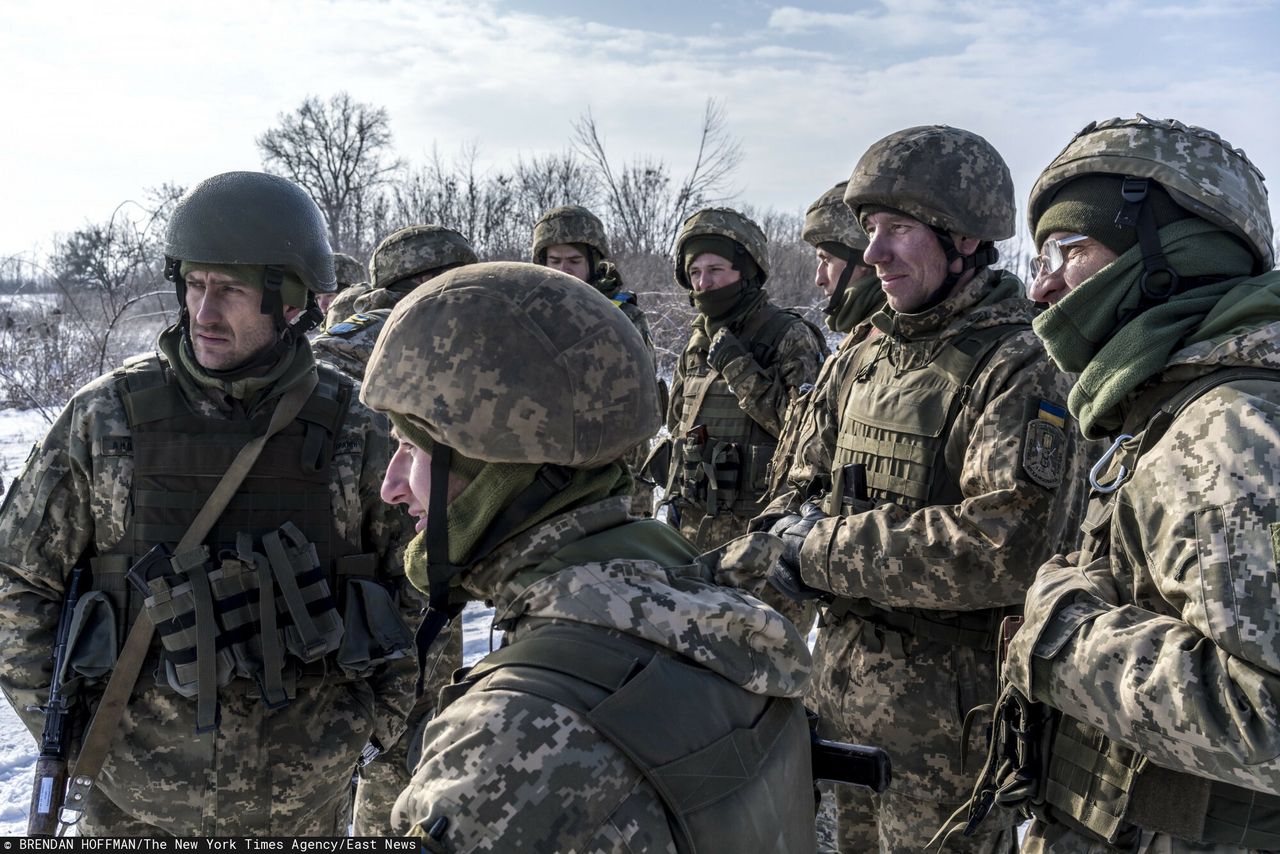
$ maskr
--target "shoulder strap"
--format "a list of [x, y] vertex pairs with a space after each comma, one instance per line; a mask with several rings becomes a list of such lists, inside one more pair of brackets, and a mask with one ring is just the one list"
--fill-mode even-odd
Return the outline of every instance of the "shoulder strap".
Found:
[[781, 309], [767, 303], [756, 316], [772, 309], [771, 313], [751, 331], [744, 330], [744, 337], [749, 338], [753, 356], [762, 367], [767, 365], [771, 362], [782, 339], [794, 323], [803, 323], [813, 336], [824, 354], [828, 352], [825, 336], [811, 323], [799, 313], [791, 309]]
[[[64, 812], [68, 819], [59, 822], [69, 826], [77, 823], [83, 815], [89, 791], [101, 770], [146, 657], [155, 627], [144, 611], [134, 622], [94, 715], [85, 733], [66, 797]], [[305, 404], [317, 384], [317, 375], [313, 373], [284, 394], [278, 402], [266, 431], [244, 445], [174, 550], [174, 557], [178, 558], [200, 545], [226, 507], [253, 466], [269, 438], [293, 421]]]

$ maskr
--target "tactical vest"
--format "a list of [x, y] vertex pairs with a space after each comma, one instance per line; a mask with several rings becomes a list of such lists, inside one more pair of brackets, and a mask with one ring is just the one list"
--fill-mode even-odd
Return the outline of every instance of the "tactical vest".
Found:
[[[683, 355], [684, 403], [682, 418], [673, 441], [672, 461], [666, 490], [668, 495], [677, 495], [709, 517], [729, 512], [740, 518], [753, 518], [764, 508], [761, 501], [768, 487], [768, 467], [779, 440], [744, 412], [725, 379], [708, 365], [705, 352], [690, 350]], [[796, 323], [804, 323], [825, 348], [825, 341], [820, 332], [795, 312], [766, 303], [749, 319], [740, 336], [755, 362], [768, 369], [786, 332]]]
[[[1194, 842], [1267, 850], [1280, 849], [1280, 795], [1252, 790], [1155, 765], [1142, 754], [1109, 738], [1104, 732], [1059, 712], [1049, 752], [1042, 803], [1032, 809], [1044, 821], [1065, 824], [1076, 832], [1129, 851], [1138, 844], [1141, 831], [1163, 833]], [[1112, 449], [1122, 451], [1110, 460], [1115, 471], [1122, 465], [1128, 474], [1167, 431], [1179, 413], [1197, 399], [1220, 384], [1242, 381], [1280, 382], [1280, 372], [1254, 368], [1235, 368], [1216, 371], [1181, 388], [1162, 404], [1137, 435], [1136, 448], [1121, 449], [1119, 439]], [[1080, 566], [1111, 554], [1112, 496], [1124, 480], [1106, 485], [1110, 492], [1091, 494]]]
[[[440, 709], [469, 691], [511, 691], [536, 696], [574, 710], [592, 724], [598, 734], [629, 758], [663, 801], [678, 852], [765, 851], [808, 852], [814, 851], [811, 757], [806, 718], [800, 700], [752, 694], [706, 668], [665, 648], [631, 636], [583, 624], [558, 622], [537, 627], [514, 643], [489, 655], [441, 694]], [[663, 523], [647, 520], [627, 523], [568, 545], [534, 573], [602, 559], [644, 559], [675, 568], [696, 560], [689, 543]]]
[[[852, 512], [851, 502], [858, 498], [875, 504], [896, 503], [913, 512], [928, 506], [959, 503], [963, 498], [956, 474], [947, 469], [944, 458], [954, 423], [978, 379], [1000, 345], [1010, 337], [1031, 327], [1023, 322], [970, 330], [944, 346], [927, 366], [898, 373], [883, 355], [888, 337], [864, 344], [858, 357], [850, 362], [840, 393], [841, 415], [832, 467], [832, 486], [822, 509], [831, 516]], [[993, 651], [1000, 622], [1012, 609], [1002, 608], [963, 612], [888, 607], [865, 600], [840, 597], [829, 607], [824, 620], [835, 623], [851, 615], [891, 633]], [[865, 495], [854, 495], [854, 470], [865, 478]]]
[[[271, 408], [253, 418], [210, 419], [192, 410], [171, 371], [153, 355], [128, 361], [113, 377], [126, 412], [127, 434], [102, 436], [103, 453], [130, 454], [135, 464], [130, 493], [131, 512], [123, 537], [112, 549], [91, 559], [93, 595], [83, 597], [75, 612], [83, 634], [69, 640], [68, 668], [92, 679], [108, 675], [115, 659], [91, 648], [113, 636], [118, 651], [133, 620], [147, 608], [163, 647], [156, 679], [186, 697], [201, 694], [198, 648], [216, 650], [215, 679], [222, 686], [236, 676], [255, 679], [268, 706], [284, 705], [294, 693], [298, 676], [325, 673], [327, 656], [349, 675], [366, 674], [377, 662], [398, 656], [369, 638], [395, 634], [377, 623], [399, 620], [389, 591], [377, 576], [377, 555], [360, 553], [362, 544], [341, 537], [334, 526], [331, 490], [336, 441], [349, 409], [353, 383], [334, 369], [318, 366], [318, 385], [294, 421], [271, 438], [190, 565], [169, 559], [143, 560], [159, 543], [171, 548], [182, 537], [242, 446], [266, 430]], [[393, 640], [408, 649], [407, 629]]]

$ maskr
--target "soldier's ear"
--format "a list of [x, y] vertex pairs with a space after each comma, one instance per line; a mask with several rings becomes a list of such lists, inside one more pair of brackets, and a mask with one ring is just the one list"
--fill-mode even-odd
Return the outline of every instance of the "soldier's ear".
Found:
[[982, 241], [978, 238], [968, 237], [952, 232], [951, 236], [956, 248], [961, 255], [968, 256], [973, 254], [978, 248]]

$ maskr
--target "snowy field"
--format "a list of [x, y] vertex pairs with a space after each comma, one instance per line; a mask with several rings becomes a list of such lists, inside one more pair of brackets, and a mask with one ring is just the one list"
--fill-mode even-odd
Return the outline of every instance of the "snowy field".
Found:
[[[0, 700], [0, 836], [24, 836], [37, 746], [8, 703]], [[12, 480], [20, 471], [34, 442], [39, 441], [49, 426], [37, 412], [0, 410], [0, 472], [6, 489]], [[468, 665], [487, 653], [490, 648], [490, 626], [493, 610], [472, 602], [464, 613], [464, 656]], [[491, 641], [496, 645], [500, 640], [500, 633], [496, 633]]]

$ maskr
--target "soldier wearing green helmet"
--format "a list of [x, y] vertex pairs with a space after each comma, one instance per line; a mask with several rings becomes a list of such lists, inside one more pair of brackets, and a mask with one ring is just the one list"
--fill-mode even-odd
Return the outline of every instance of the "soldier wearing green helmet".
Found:
[[1028, 219], [1041, 252], [1039, 279], [1056, 297], [1034, 325], [1051, 357], [1065, 370], [1080, 373], [1068, 402], [1085, 435], [1107, 441], [1090, 475], [1090, 504], [1081, 549], [1042, 565], [1026, 600], [1026, 620], [1007, 647], [994, 750], [965, 822], [981, 821], [984, 803], [997, 796], [1034, 814], [1024, 850], [1040, 852], [1148, 851], [1241, 852], [1280, 849], [1280, 617], [1277, 610], [1277, 536], [1280, 520], [1280, 277], [1273, 269], [1273, 234], [1263, 176], [1243, 152], [1204, 128], [1141, 116], [1090, 123], [1044, 170], [1031, 192]]
[[[894, 785], [872, 798], [844, 786], [837, 789], [838, 839], [841, 852], [924, 850], [932, 834], [969, 796], [978, 770], [960, 757], [982, 750], [981, 727], [963, 728], [964, 717], [995, 689], [993, 650], [1001, 618], [1018, 608], [1038, 564], [1074, 540], [1083, 493], [1083, 459], [1064, 407], [1071, 381], [1053, 366], [1030, 328], [1035, 312], [1016, 277], [993, 266], [998, 256], [993, 243], [1014, 233], [1013, 187], [1006, 164], [992, 145], [976, 133], [946, 126], [921, 126], [893, 133], [875, 143], [858, 160], [842, 198], [869, 238], [861, 257], [876, 268], [887, 305], [852, 328], [811, 397], [802, 443], [791, 459], [782, 490], [759, 521], [784, 539], [783, 557], [769, 580], [781, 593], [824, 607], [808, 701], [821, 715], [819, 729], [838, 739], [884, 744], [894, 758]], [[949, 851], [1000, 852], [1016, 850], [1015, 817], [1005, 810], [973, 837], [951, 839]]]
[[385, 501], [407, 504], [420, 532], [405, 551], [406, 573], [431, 599], [418, 639], [421, 648], [470, 599], [491, 601], [505, 643], [440, 694], [440, 713], [426, 726], [419, 765], [394, 810], [392, 830], [417, 836], [430, 851], [813, 851], [813, 803], [809, 745], [799, 696], [807, 678], [808, 655], [803, 638], [784, 617], [718, 580], [723, 572], [765, 567], [777, 554], [778, 542], [760, 533], [712, 561], [699, 560], [692, 545], [663, 523], [629, 514], [632, 473], [621, 457], [657, 426], [657, 385], [639, 332], [608, 299], [572, 276], [527, 263], [486, 263], [451, 271], [418, 289], [395, 308], [374, 351], [360, 396], [368, 405], [389, 414], [400, 444], [382, 484]]
[[[603, 224], [595, 214], [580, 205], [562, 205], [546, 211], [534, 225], [531, 256], [534, 263], [561, 271], [590, 284], [611, 300], [635, 326], [645, 342], [649, 355], [649, 362], [656, 372], [656, 359], [648, 321], [635, 293], [624, 290], [619, 270], [609, 258], [610, 252]], [[650, 449], [648, 438], [628, 455], [627, 461], [638, 474], [633, 504], [637, 512], [643, 515], [652, 515], [654, 483], [640, 473]], [[665, 402], [667, 390], [664, 382], [659, 380], [660, 394]]]
[[764, 289], [768, 276], [767, 238], [755, 222], [733, 209], [712, 207], [694, 213], [682, 225], [675, 246], [675, 277], [698, 312], [692, 323], [692, 331], [674, 375], [667, 421], [673, 445], [664, 498], [680, 531], [703, 550], [711, 550], [746, 532], [749, 521], [763, 508], [768, 465], [776, 447], [785, 412], [801, 387], [814, 381], [827, 351], [824, 335], [795, 312], [773, 306]]
[[[336, 287], [324, 216], [303, 190], [282, 177], [235, 171], [202, 181], [179, 199], [165, 234], [166, 272], [179, 295], [179, 322], [160, 333], [156, 353], [137, 357], [78, 391], [28, 461], [0, 511], [0, 636], [6, 653], [0, 685], [34, 735], [42, 732], [40, 712], [55, 677], [81, 723], [94, 720], [69, 756], [75, 769], [64, 815], [82, 836], [337, 836], [346, 834], [352, 770], [361, 759], [398, 739], [413, 698], [413, 645], [398, 596], [405, 580], [397, 549], [406, 531], [403, 518], [376, 498], [391, 453], [387, 420], [358, 403], [353, 381], [314, 360], [305, 333], [321, 317], [314, 297]], [[69, 578], [82, 578], [61, 660], [52, 678], [49, 660]]]
[[[349, 303], [335, 303], [330, 310], [328, 327], [311, 342], [318, 358], [333, 364], [355, 379], [361, 379], [377, 338], [392, 307], [420, 284], [454, 267], [477, 262], [477, 255], [467, 239], [455, 230], [436, 224], [403, 227], [384, 238], [375, 250], [370, 263], [370, 280], [368, 289], [356, 293]], [[342, 318], [334, 321], [336, 313], [346, 311]]]

